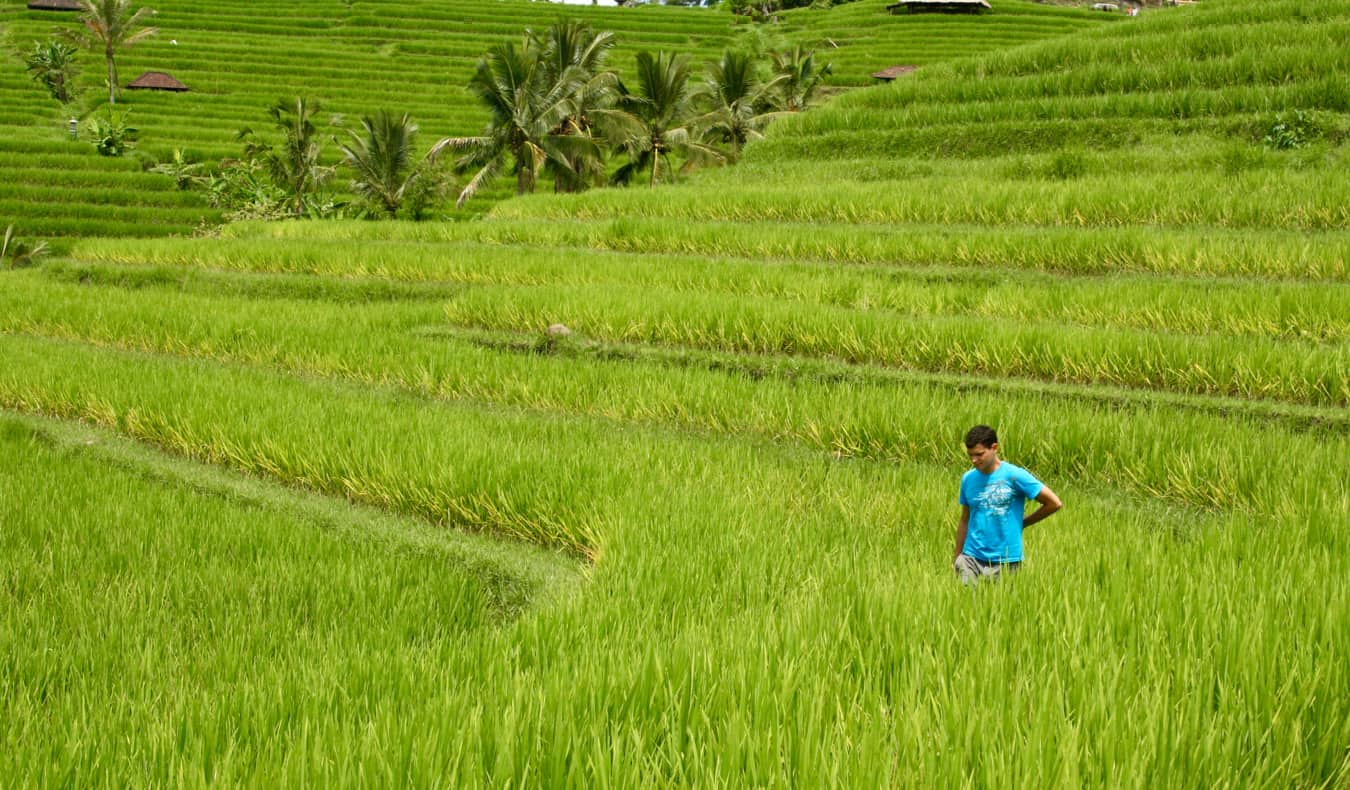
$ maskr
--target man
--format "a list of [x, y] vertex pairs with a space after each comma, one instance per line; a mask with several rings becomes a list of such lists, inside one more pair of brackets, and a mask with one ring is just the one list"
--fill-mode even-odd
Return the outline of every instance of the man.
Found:
[[[997, 433], [987, 425], [977, 425], [966, 434], [965, 444], [973, 468], [962, 476], [959, 501], [962, 507], [953, 558], [954, 568], [963, 583], [972, 584], [984, 577], [995, 577], [1018, 569], [1023, 558], [1022, 531], [1059, 510], [1063, 505], [1057, 495], [1024, 469], [999, 459]], [[1042, 505], [1030, 515], [1024, 516], [1024, 504], [1030, 498]]]

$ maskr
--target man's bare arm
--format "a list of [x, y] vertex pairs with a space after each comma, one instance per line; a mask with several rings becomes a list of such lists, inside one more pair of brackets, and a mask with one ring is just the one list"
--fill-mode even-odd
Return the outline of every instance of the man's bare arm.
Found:
[[1059, 497], [1047, 486], [1043, 485], [1035, 500], [1042, 505], [1036, 511], [1025, 517], [1023, 524], [1024, 528], [1028, 527], [1048, 517], [1062, 508], [1063, 504]]
[[958, 528], [956, 535], [955, 547], [953, 555], [953, 562], [959, 556], [963, 549], [967, 534], [969, 520], [970, 510], [969, 506], [962, 505]]

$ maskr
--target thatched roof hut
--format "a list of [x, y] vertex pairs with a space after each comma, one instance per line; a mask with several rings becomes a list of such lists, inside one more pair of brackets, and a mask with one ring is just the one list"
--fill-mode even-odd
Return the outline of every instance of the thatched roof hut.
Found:
[[897, 14], [901, 8], [907, 13], [935, 12], [940, 13], [981, 13], [992, 8], [987, 0], [901, 0], [888, 6], [887, 10]]
[[59, 11], [80, 11], [84, 9], [77, 0], [31, 0], [27, 4], [28, 9], [36, 10]]
[[174, 91], [180, 92], [189, 91], [188, 87], [167, 73], [155, 71], [147, 71], [126, 86], [130, 89], [140, 89]]
[[914, 72], [918, 67], [914, 65], [895, 65], [871, 74], [873, 78], [884, 81], [891, 81], [897, 78]]

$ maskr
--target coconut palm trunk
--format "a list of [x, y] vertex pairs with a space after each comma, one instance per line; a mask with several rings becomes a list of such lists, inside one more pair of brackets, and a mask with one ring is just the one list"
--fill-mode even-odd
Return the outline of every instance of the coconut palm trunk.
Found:
[[530, 147], [527, 143], [519, 146], [513, 154], [516, 164], [517, 185], [516, 194], [521, 195], [533, 192], [534, 186], [534, 168], [535, 158]]
[[118, 72], [115, 61], [115, 48], [109, 43], [105, 48], [105, 54], [108, 76], [109, 100], [109, 104], [115, 104], [116, 100], [116, 88], [118, 84]]

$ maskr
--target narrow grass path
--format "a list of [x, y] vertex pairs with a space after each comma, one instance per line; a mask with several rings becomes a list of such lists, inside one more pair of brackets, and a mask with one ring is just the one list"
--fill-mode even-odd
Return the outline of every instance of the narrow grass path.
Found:
[[583, 579], [582, 567], [572, 558], [530, 544], [442, 528], [412, 518], [223, 468], [166, 452], [107, 429], [80, 422], [0, 409], [0, 431], [24, 430], [55, 447], [75, 452], [141, 477], [233, 502], [264, 508], [299, 524], [315, 527], [353, 541], [368, 542], [394, 552], [435, 553], [476, 580], [485, 592], [492, 611], [505, 619], [515, 618], [532, 607], [545, 606], [574, 592]]

